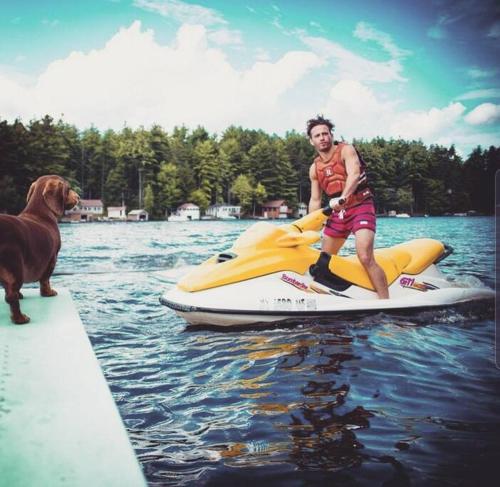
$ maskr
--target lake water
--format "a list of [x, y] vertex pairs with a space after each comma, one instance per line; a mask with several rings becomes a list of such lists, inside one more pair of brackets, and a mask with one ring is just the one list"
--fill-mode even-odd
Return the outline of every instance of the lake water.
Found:
[[[500, 372], [495, 366], [494, 348], [495, 330], [493, 305], [468, 306], [462, 309], [395, 315], [381, 313], [367, 316], [316, 321], [309, 320], [292, 327], [226, 331], [192, 330], [172, 312], [159, 304], [159, 297], [191, 266], [228, 247], [251, 221], [213, 222], [167, 222], [61, 225], [63, 244], [53, 283], [70, 289], [150, 485], [253, 485], [294, 486], [311, 485], [376, 486], [420, 485], [424, 486], [485, 485], [497, 469], [500, 455]], [[494, 218], [451, 218], [378, 219], [377, 247], [420, 237], [437, 238], [453, 246], [456, 252], [442, 263], [443, 272], [472, 283], [477, 279], [494, 287]], [[354, 251], [352, 237], [345, 246], [345, 253]]]

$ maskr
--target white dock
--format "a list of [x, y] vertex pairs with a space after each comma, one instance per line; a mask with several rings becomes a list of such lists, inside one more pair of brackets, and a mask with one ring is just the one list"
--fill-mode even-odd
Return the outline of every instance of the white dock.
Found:
[[41, 298], [37, 289], [23, 289], [24, 298], [20, 308], [32, 319], [27, 325], [15, 325], [10, 322], [9, 308], [3, 299], [3, 288], [0, 292], [0, 487], [54, 487], [61, 486], [82, 487], [145, 486], [146, 482], [107, 384], [68, 290], [57, 288], [59, 295], [53, 298]]

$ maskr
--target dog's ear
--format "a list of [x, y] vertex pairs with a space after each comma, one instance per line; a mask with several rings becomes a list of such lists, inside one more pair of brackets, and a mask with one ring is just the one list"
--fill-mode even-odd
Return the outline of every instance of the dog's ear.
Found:
[[65, 207], [66, 195], [68, 189], [63, 181], [59, 179], [49, 179], [45, 184], [42, 194], [46, 204], [51, 210], [54, 213], [58, 216], [62, 216], [64, 212]]
[[34, 191], [36, 184], [36, 182], [33, 182], [30, 187], [27, 195], [26, 202], [29, 203], [31, 197]]

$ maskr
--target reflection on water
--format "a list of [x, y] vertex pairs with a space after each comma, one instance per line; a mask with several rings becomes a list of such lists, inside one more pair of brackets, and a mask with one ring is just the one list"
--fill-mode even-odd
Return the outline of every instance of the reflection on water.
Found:
[[[288, 327], [219, 331], [188, 328], [172, 311], [158, 305], [159, 294], [174, 284], [187, 268], [228, 247], [249, 222], [192, 222], [188, 224], [155, 223], [102, 225], [96, 224], [62, 226], [63, 246], [57, 271], [64, 273], [54, 281], [70, 288], [150, 485], [320, 485], [431, 485], [480, 485], [495, 469], [495, 460], [500, 447], [500, 376], [493, 363], [494, 322], [491, 304], [420, 313], [379, 314], [330, 320], [311, 320]], [[430, 236], [450, 242], [457, 250], [444, 271], [461, 279], [476, 278], [491, 284], [493, 277], [492, 249], [494, 220], [486, 218], [380, 220], [378, 245], [395, 243], [407, 238]], [[472, 249], [471, 237], [480, 234], [485, 238]]]

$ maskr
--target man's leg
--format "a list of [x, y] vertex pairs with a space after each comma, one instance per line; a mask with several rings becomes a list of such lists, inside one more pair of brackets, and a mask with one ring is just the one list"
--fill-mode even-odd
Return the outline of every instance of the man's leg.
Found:
[[367, 229], [358, 229], [355, 234], [355, 244], [358, 258], [365, 269], [378, 295], [379, 299], [389, 299], [387, 279], [385, 274], [381, 267], [375, 262], [373, 251], [375, 233], [371, 230]]
[[331, 255], [336, 255], [340, 249], [343, 245], [346, 239], [344, 238], [332, 237], [323, 233], [322, 244], [322, 251], [329, 253]]

